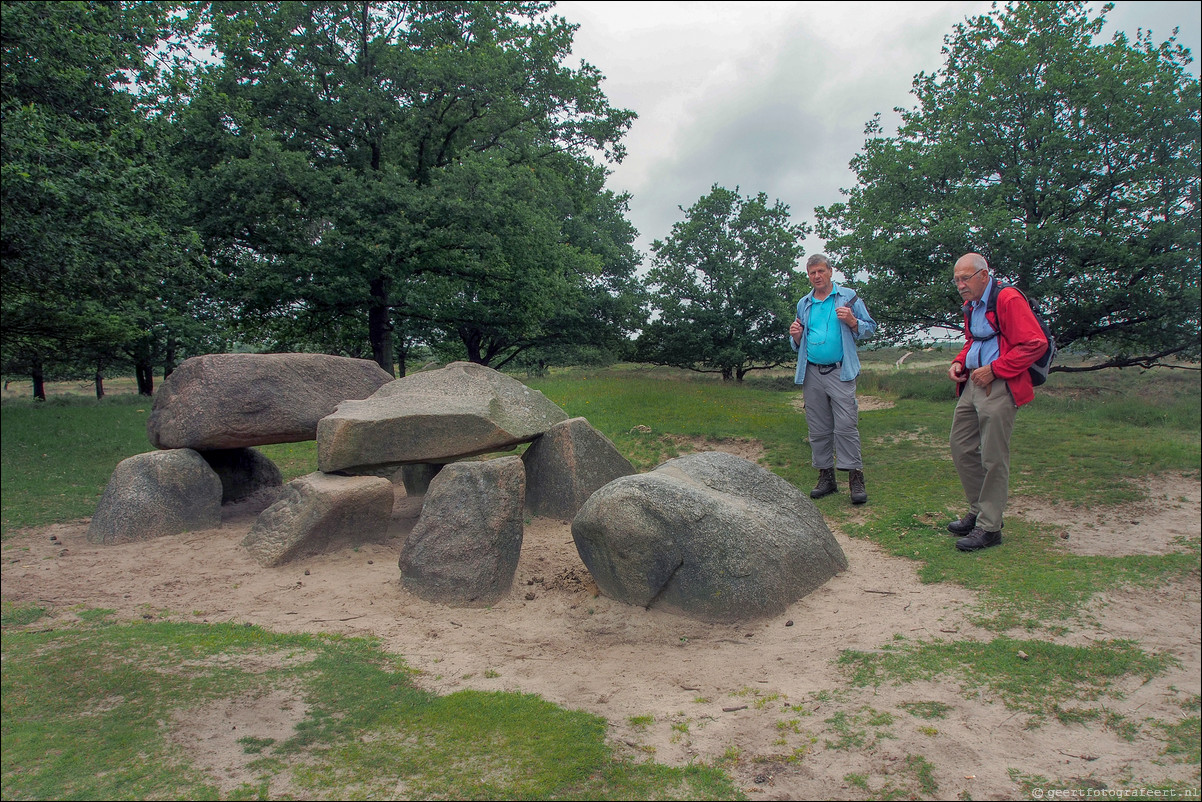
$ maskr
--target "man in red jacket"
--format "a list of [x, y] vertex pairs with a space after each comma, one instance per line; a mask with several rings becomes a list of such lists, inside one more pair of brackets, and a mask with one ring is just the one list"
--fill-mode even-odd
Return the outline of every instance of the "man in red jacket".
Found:
[[964, 303], [966, 344], [949, 367], [949, 378], [956, 383], [959, 398], [954, 412], [950, 437], [951, 454], [970, 508], [967, 514], [947, 526], [951, 533], [962, 536], [955, 544], [960, 551], [973, 551], [1001, 544], [1002, 516], [1008, 499], [1009, 444], [1018, 408], [1034, 399], [1034, 391], [1028, 368], [1047, 348], [1047, 340], [1023, 294], [1014, 288], [1002, 288], [996, 298], [996, 312], [988, 310], [987, 298], [996, 291], [987, 261], [979, 254], [969, 252], [955, 262], [952, 279]]

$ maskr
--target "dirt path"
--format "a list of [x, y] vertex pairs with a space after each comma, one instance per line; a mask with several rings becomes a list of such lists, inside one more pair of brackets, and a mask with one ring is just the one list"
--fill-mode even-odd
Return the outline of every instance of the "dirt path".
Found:
[[[120, 616], [249, 622], [274, 630], [372, 635], [421, 671], [420, 683], [442, 694], [464, 688], [527, 692], [608, 718], [614, 743], [632, 755], [672, 764], [739, 756], [732, 773], [755, 799], [859, 799], [870, 795], [856, 780], [864, 776], [874, 794], [890, 787], [921, 795], [912, 755], [932, 765], [938, 798], [1021, 799], [1012, 771], [1062, 780], [1079, 777], [1082, 788], [1139, 788], [1174, 780], [1197, 786], [1198, 769], [1165, 757], [1150, 721], [1178, 722], [1184, 699], [1201, 691], [1199, 575], [1186, 584], [1127, 590], [1097, 600], [1096, 625], [1072, 630], [1065, 643], [1128, 637], [1148, 651], [1171, 654], [1181, 666], [1104, 704], [1108, 710], [1142, 726], [1132, 742], [1096, 722], [1066, 727], [1054, 721], [1035, 727], [987, 692], [973, 695], [952, 680], [849, 690], [835, 662], [843, 650], [875, 650], [895, 639], [992, 639], [969, 622], [974, 595], [954, 585], [920, 585], [914, 563], [882, 554], [873, 544], [837, 535], [851, 568], [774, 618], [744, 625], [714, 625], [625, 605], [600, 596], [575, 551], [567, 522], [538, 518], [528, 524], [514, 587], [506, 598], [489, 609], [444, 608], [409, 595], [399, 584], [398, 554], [418, 507], [412, 502], [398, 504], [391, 542], [309, 558], [277, 569], [261, 569], [239, 545], [262, 505], [229, 509], [221, 529], [116, 546], [95, 546], [85, 540], [86, 521], [19, 532], [3, 546], [3, 599], [18, 604], [38, 603], [67, 618], [77, 606], [111, 608]], [[1177, 539], [1200, 536], [1199, 481], [1172, 476], [1151, 486], [1149, 503], [1092, 517], [1078, 515], [1062, 547], [1097, 554], [1160, 553], [1182, 547]], [[193, 753], [233, 786], [247, 757], [222, 723], [240, 715], [239, 737], [296, 723], [280, 716], [280, 699], [264, 698], [262, 711], [242, 706], [181, 723], [206, 748]], [[926, 719], [907, 713], [907, 704], [933, 702], [948, 706], [946, 718]], [[1013, 511], [1038, 519], [1052, 511], [1018, 497]], [[843, 749], [839, 739], [859, 733], [865, 742]]]

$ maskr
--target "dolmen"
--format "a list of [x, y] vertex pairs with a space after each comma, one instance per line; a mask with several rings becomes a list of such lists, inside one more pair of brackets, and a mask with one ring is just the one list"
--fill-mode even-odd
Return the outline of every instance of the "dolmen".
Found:
[[117, 465], [88, 527], [87, 538], [94, 543], [120, 543], [211, 528], [220, 524], [221, 506], [283, 483], [277, 467], [251, 446], [314, 440], [319, 421], [346, 399], [367, 397], [393, 378], [372, 361], [317, 354], [216, 354], [193, 357], [181, 363], [159, 388], [147, 424], [148, 440], [160, 451], [134, 456]]
[[[718, 452], [687, 455], [639, 475], [608, 439], [582, 418], [573, 418], [540, 393], [491, 368], [462, 361], [395, 380], [371, 361], [307, 354], [210, 355], [186, 361], [165, 381], [148, 422], [148, 437], [159, 450], [129, 458], [116, 467], [89, 527], [88, 539], [100, 543], [117, 543], [218, 527], [222, 506], [265, 491], [276, 499], [260, 514], [241, 545], [264, 567], [276, 567], [304, 556], [387, 539], [396, 484], [403, 483], [409, 496], [422, 496], [421, 512], [397, 559], [402, 587], [423, 599], [451, 606], [492, 605], [510, 592], [521, 549], [525, 513], [571, 521], [574, 544], [602, 593], [625, 603], [661, 608], [706, 620], [737, 620], [775, 614], [847, 567], [846, 559], [811, 501], [788, 483], [753, 462]], [[316, 439], [319, 470], [284, 484], [277, 468], [252, 446]], [[520, 458], [511, 452], [528, 443]]]

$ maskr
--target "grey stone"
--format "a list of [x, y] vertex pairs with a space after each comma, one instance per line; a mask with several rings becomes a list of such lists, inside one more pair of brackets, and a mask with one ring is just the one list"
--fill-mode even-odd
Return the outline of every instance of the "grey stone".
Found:
[[187, 448], [210, 450], [312, 440], [316, 437], [318, 421], [332, 412], [340, 401], [367, 397], [393, 378], [373, 361], [317, 354], [213, 354], [186, 359], [164, 382], [156, 395], [146, 428], [151, 443], [158, 448]]
[[590, 496], [598, 489], [617, 478], [635, 473], [633, 466], [606, 437], [581, 416], [556, 424], [534, 442], [522, 456], [526, 469], [526, 507], [532, 514], [571, 521]]
[[431, 482], [419, 518], [402, 550], [399, 561], [404, 587], [421, 598], [452, 606], [486, 606], [501, 599], [512, 585], [523, 538], [523, 504], [525, 474], [520, 457], [510, 456], [483, 461], [461, 462], [445, 466]]
[[753, 462], [721, 452], [699, 452], [668, 461], [651, 472], [615, 479], [592, 495], [572, 522], [572, 533], [580, 556], [604, 594], [618, 600], [646, 607], [662, 607], [707, 621], [737, 621], [777, 614], [848, 567], [846, 558], [814, 504], [791, 484]]
[[268, 488], [280, 487], [283, 483], [282, 475], [278, 467], [268, 458], [256, 449], [250, 448], [207, 450], [199, 453], [220, 478], [223, 490], [222, 497], [222, 504], [228, 504], [240, 501]]
[[373, 473], [411, 463], [449, 463], [469, 456], [507, 450], [537, 437], [568, 416], [541, 393], [489, 367], [458, 361], [438, 370], [420, 372], [388, 383], [367, 399], [343, 402], [318, 424], [318, 469], [328, 473]]
[[394, 496], [392, 482], [380, 477], [345, 477], [313, 473], [288, 482], [278, 500], [261, 513], [242, 543], [256, 560], [265, 567], [277, 566], [304, 556], [384, 540], [391, 517]]
[[190, 448], [139, 454], [121, 461], [114, 470], [89, 525], [86, 537], [92, 543], [115, 544], [219, 527], [221, 522], [222, 482], [200, 454]]

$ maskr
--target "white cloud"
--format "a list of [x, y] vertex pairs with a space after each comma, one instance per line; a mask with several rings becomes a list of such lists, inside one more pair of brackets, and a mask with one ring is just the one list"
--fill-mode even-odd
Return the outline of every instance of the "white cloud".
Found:
[[[639, 248], [648, 254], [651, 240], [667, 236], [673, 223], [715, 183], [749, 194], [762, 192], [789, 205], [797, 221], [812, 221], [814, 207], [840, 201], [840, 190], [855, 181], [847, 165], [863, 144], [863, 128], [876, 112], [894, 120], [893, 108], [914, 105], [909, 93], [915, 74], [941, 67], [943, 38], [964, 18], [989, 11], [991, 2], [568, 2], [558, 2], [554, 12], [579, 25], [574, 54], [597, 67], [606, 78], [603, 87], [613, 105], [634, 110], [639, 116], [625, 140], [628, 155], [623, 164], [612, 167], [611, 188], [632, 193], [631, 220], [640, 231]], [[1105, 38], [1116, 28], [1134, 37], [1136, 27], [1150, 28], [1158, 42], [1168, 37], [1174, 24], [1181, 27], [1180, 42], [1198, 53], [1201, 5], [1195, 2], [1118, 2]], [[822, 241], [810, 237], [806, 250], [820, 250]]]

